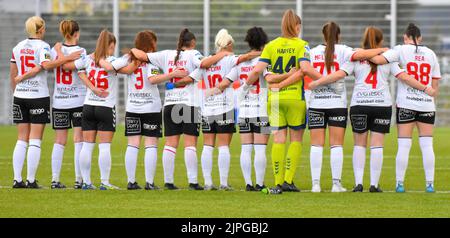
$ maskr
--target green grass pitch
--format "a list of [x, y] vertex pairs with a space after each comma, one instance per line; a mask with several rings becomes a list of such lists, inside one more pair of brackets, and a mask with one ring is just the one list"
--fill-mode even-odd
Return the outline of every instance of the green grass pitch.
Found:
[[[231, 148], [232, 157], [229, 180], [235, 191], [230, 192], [218, 191], [189, 191], [185, 189], [178, 191], [126, 191], [79, 191], [71, 189], [56, 191], [50, 189], [34, 190], [16, 190], [10, 189], [12, 182], [12, 153], [16, 140], [16, 128], [11, 126], [0, 126], [0, 208], [0, 217], [450, 217], [450, 151], [449, 140], [450, 128], [438, 128], [435, 133], [436, 171], [435, 194], [424, 194], [425, 185], [421, 155], [417, 139], [414, 140], [405, 185], [408, 193], [398, 194], [392, 192], [395, 188], [395, 176], [396, 128], [386, 138], [383, 169], [380, 183], [385, 192], [381, 194], [371, 194], [367, 192], [356, 194], [351, 193], [335, 194], [330, 193], [331, 185], [329, 158], [329, 150], [325, 148], [322, 175], [322, 189], [327, 190], [319, 194], [313, 194], [307, 191], [299, 193], [285, 193], [281, 195], [265, 195], [261, 193], [244, 192], [244, 183], [239, 164], [240, 145], [238, 133], [234, 137]], [[124, 156], [127, 145], [123, 127], [119, 127], [113, 142], [111, 182], [125, 189], [127, 183], [124, 165]], [[48, 188], [51, 181], [51, 153], [54, 133], [48, 126], [44, 136], [41, 161], [37, 176], [40, 184]], [[306, 132], [303, 154], [294, 182], [303, 190], [311, 190], [309, 158], [309, 133]], [[352, 136], [348, 130], [346, 140], [343, 179], [344, 186], [349, 189], [354, 185], [351, 156], [352, 152]], [[74, 181], [73, 168], [73, 145], [70, 141], [65, 152], [61, 181], [71, 187]], [[175, 172], [175, 184], [182, 188], [188, 187], [183, 157], [183, 151], [178, 149]], [[141, 150], [138, 163], [137, 181], [144, 186], [143, 150]], [[163, 186], [163, 176], [160, 145], [156, 180], [156, 185]], [[97, 148], [94, 152], [92, 174], [93, 182], [98, 185], [99, 175], [97, 160]], [[270, 153], [268, 153], [268, 165], [266, 173], [266, 185], [273, 185], [273, 179], [270, 161]], [[214, 182], [218, 184], [217, 149], [214, 154]], [[367, 157], [365, 175], [365, 189], [369, 188], [369, 160]], [[202, 142], [200, 138], [198, 149], [199, 162]], [[201, 169], [199, 164], [199, 178], [202, 183]], [[26, 166], [22, 172], [26, 175]]]

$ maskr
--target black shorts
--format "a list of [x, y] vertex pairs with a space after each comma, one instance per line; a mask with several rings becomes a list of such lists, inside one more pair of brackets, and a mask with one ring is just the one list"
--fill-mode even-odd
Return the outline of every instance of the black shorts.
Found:
[[327, 128], [327, 125], [331, 126], [336, 127], [346, 128], [347, 124], [348, 116], [348, 112], [347, 108], [320, 109], [314, 108], [308, 108], [308, 125], [309, 129], [323, 129]]
[[26, 99], [14, 97], [13, 102], [13, 106], [12, 110], [13, 116], [13, 123], [24, 123], [41, 124], [45, 124], [50, 123], [50, 97], [40, 98]]
[[73, 127], [81, 127], [82, 123], [82, 115], [83, 107], [78, 107], [76, 108], [64, 109], [60, 109], [52, 108], [52, 126], [54, 130], [62, 130], [69, 129]]
[[435, 122], [435, 112], [422, 112], [408, 109], [404, 108], [397, 108], [396, 116], [397, 120], [397, 124], [403, 124], [415, 122], [419, 122], [429, 124], [434, 124]]
[[184, 134], [194, 136], [199, 136], [201, 119], [201, 115], [199, 107], [188, 106], [184, 104], [178, 104], [176, 105], [172, 105], [164, 106], [163, 112], [164, 128], [164, 136], [171, 136]]
[[125, 121], [125, 136], [133, 136], [140, 135], [150, 137], [162, 137], [162, 112], [156, 113], [138, 113], [126, 112]]
[[270, 134], [271, 130], [268, 117], [256, 117], [254, 118], [239, 118], [238, 120], [239, 128], [239, 132], [240, 134], [251, 133], [266, 134]]
[[350, 109], [350, 118], [352, 126], [353, 132], [358, 133], [363, 133], [369, 131], [369, 130], [374, 132], [383, 133], [389, 133], [390, 129], [391, 120], [392, 112], [392, 107], [363, 106], [352, 106]]
[[218, 134], [225, 133], [234, 133], [236, 132], [235, 123], [235, 115], [234, 110], [229, 111], [229, 112], [218, 115], [203, 117], [202, 118], [202, 132], [205, 133], [213, 133], [215, 134], [220, 133]]
[[82, 126], [82, 130], [85, 131], [95, 130], [98, 131], [110, 131], [115, 132], [116, 124], [116, 114], [115, 107], [111, 108], [102, 106], [83, 105]]

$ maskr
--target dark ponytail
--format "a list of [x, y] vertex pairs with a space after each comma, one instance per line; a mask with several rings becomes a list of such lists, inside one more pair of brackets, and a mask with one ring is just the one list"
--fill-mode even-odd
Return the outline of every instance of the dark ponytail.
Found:
[[405, 35], [410, 38], [412, 38], [416, 47], [416, 53], [418, 52], [418, 48], [417, 39], [422, 36], [421, 35], [420, 29], [413, 23], [409, 23], [409, 24], [405, 32]]
[[327, 71], [330, 72], [331, 70], [332, 65], [334, 62], [334, 58], [335, 44], [337, 44], [339, 39], [340, 32], [340, 28], [336, 23], [331, 21], [331, 22], [326, 23], [323, 27], [322, 32], [326, 43], [325, 56], [325, 63]]
[[180, 34], [177, 46], [177, 52], [176, 56], [174, 60], [174, 64], [175, 66], [179, 59], [179, 57], [183, 47], [187, 47], [190, 46], [191, 42], [196, 39], [194, 34], [191, 32], [186, 28], [180, 32]]
[[255, 50], [260, 51], [266, 45], [268, 41], [268, 37], [267, 35], [261, 27], [254, 27], [249, 29], [248, 28], [247, 34], [245, 38], [245, 42], [247, 42], [249, 46], [252, 50]]

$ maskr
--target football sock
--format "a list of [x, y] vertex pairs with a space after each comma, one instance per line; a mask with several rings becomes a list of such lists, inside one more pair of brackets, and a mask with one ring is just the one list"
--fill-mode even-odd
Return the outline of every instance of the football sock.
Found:
[[241, 148], [240, 161], [241, 168], [246, 185], [247, 184], [252, 185], [252, 180], [251, 176], [252, 170], [252, 162], [251, 155], [252, 157], [253, 144], [242, 144]]
[[105, 184], [109, 184], [110, 175], [111, 167], [111, 150], [110, 152], [111, 143], [100, 143], [99, 146], [99, 155], [98, 162], [100, 170], [101, 179], [101, 183]]
[[409, 155], [412, 143], [412, 139], [410, 138], [398, 138], [398, 148], [396, 158], [396, 179], [397, 183], [403, 183], [403, 182], [405, 178], [405, 173], [408, 165]]
[[266, 149], [267, 145], [263, 144], [255, 144], [254, 147], [255, 152], [254, 163], [256, 182], [256, 184], [261, 186], [264, 185], [264, 180], [267, 163], [266, 154]]
[[28, 144], [27, 142], [21, 140], [17, 140], [14, 150], [13, 155], [13, 164], [14, 176], [14, 180], [18, 181], [18, 182], [22, 181], [22, 171], [24, 163], [26, 156]]
[[343, 160], [343, 149], [342, 145], [334, 145], [336, 146], [331, 146], [330, 153], [330, 164], [332, 173], [332, 177], [333, 181], [340, 181], [342, 176]]
[[126, 150], [125, 157], [125, 166], [128, 179], [128, 182], [133, 183], [135, 182], [136, 176], [136, 168], [138, 156], [139, 148], [138, 148], [134, 146], [128, 145]]
[[186, 147], [184, 151], [184, 155], [185, 163], [187, 171], [188, 181], [191, 184], [197, 184], [198, 182], [198, 171], [197, 154], [196, 147], [190, 146], [191, 147]]
[[80, 155], [82, 148], [83, 143], [81, 142], [77, 142], [79, 143], [74, 143], [74, 158], [75, 176], [75, 181], [79, 182], [83, 181], [82, 180], [81, 172], [79, 162]]
[[213, 162], [212, 160], [214, 147], [208, 145], [204, 145], [203, 148], [201, 158], [202, 172], [204, 179], [205, 186], [206, 185], [210, 186], [213, 184], [212, 179], [212, 172]]
[[155, 144], [154, 146], [150, 146], [146, 147], [145, 152], [145, 157], [144, 161], [145, 167], [145, 174], [146, 182], [153, 184], [154, 182], [154, 178], [156, 169], [157, 161], [157, 147]]
[[302, 143], [300, 142], [295, 141], [290, 143], [287, 154], [286, 161], [286, 166], [285, 164], [286, 169], [285, 173], [285, 177], [284, 179], [287, 183], [292, 184], [301, 155], [302, 149]]
[[166, 145], [164, 148], [162, 160], [163, 160], [164, 179], [165, 183], [173, 184], [174, 182], [174, 170], [175, 164], [176, 148], [169, 146]]
[[37, 171], [40, 159], [41, 153], [41, 140], [39, 139], [30, 139], [29, 142], [29, 146], [27, 154], [27, 180], [32, 183], [35, 181], [35, 178]]
[[284, 163], [286, 146], [287, 145], [283, 144], [274, 143], [272, 146], [272, 152], [271, 150], [272, 160], [273, 172], [275, 179], [275, 185], [282, 185], [284, 182]]
[[315, 182], [320, 181], [322, 164], [323, 158], [323, 148], [322, 146], [318, 146], [312, 145], [310, 149], [310, 159], [311, 175], [312, 181]]
[[356, 146], [355, 144], [353, 152], [353, 167], [354, 171], [355, 183], [356, 185], [361, 184], [363, 184], [364, 169], [365, 165], [366, 155], [366, 148], [361, 146]]
[[383, 159], [383, 147], [371, 147], [370, 160], [370, 172], [371, 170], [370, 177], [370, 184], [373, 186], [378, 187], [380, 177], [382, 169]]
[[425, 175], [427, 184], [433, 184], [434, 180], [435, 166], [435, 156], [433, 148], [433, 137], [419, 137], [419, 142], [422, 153], [424, 170], [425, 170]]
[[80, 152], [80, 158], [79, 163], [83, 182], [87, 184], [92, 184], [91, 182], [91, 178], [90, 174], [91, 170], [91, 165], [92, 155], [95, 145], [95, 143], [83, 142], [83, 144], [82, 148]]
[[53, 147], [52, 154], [52, 163], [51, 161], [52, 169], [52, 181], [59, 182], [60, 178], [60, 174], [62, 165], [63, 158], [65, 146], [60, 144], [55, 143]]
[[230, 165], [230, 160], [231, 154], [230, 156], [229, 146], [221, 146], [217, 149], [219, 149], [218, 160], [219, 171], [220, 179], [220, 185], [228, 186], [228, 177]]

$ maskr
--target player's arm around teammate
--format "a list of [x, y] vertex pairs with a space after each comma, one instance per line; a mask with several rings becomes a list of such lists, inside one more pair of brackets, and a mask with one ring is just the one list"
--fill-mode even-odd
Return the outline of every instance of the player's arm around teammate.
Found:
[[433, 132], [436, 108], [435, 103], [435, 97], [439, 89], [440, 67], [435, 53], [430, 49], [422, 44], [422, 38], [420, 30], [415, 24], [410, 23], [405, 31], [403, 36], [404, 44], [396, 46], [392, 51], [387, 52], [373, 62], [380, 64], [385, 64], [391, 62], [398, 62], [402, 68], [406, 69], [407, 73], [415, 78], [415, 80], [426, 87], [426, 91], [431, 89], [435, 90], [434, 97], [423, 91], [413, 89], [411, 86], [404, 82], [399, 82], [397, 89], [397, 101], [396, 115], [398, 134], [398, 149], [396, 159], [396, 192], [405, 192], [404, 181], [409, 158], [409, 154], [412, 143], [412, 136], [414, 128], [417, 127], [419, 134], [419, 142], [422, 153], [424, 168], [425, 172], [426, 192], [434, 192], [434, 184], [435, 156], [433, 148]]
[[[296, 171], [301, 154], [306, 115], [306, 106], [303, 94], [303, 80], [296, 79], [296, 83], [282, 89], [278, 92], [269, 91], [268, 102], [268, 111], [270, 124], [273, 129], [274, 143], [272, 146], [272, 163], [275, 180], [275, 184], [279, 190], [290, 191], [299, 191], [292, 182]], [[243, 87], [253, 84], [266, 67], [270, 66], [270, 71], [277, 74], [284, 74], [288, 72], [293, 68], [300, 69], [300, 65], [304, 61], [309, 63], [309, 48], [307, 42], [298, 38], [301, 24], [301, 20], [292, 9], [285, 11], [282, 21], [282, 36], [268, 43], [264, 49], [260, 58], [260, 62], [255, 66], [246, 83]], [[286, 157], [286, 140], [289, 127], [291, 141]]]
[[[10, 67], [10, 77], [12, 89], [14, 90], [13, 111], [13, 121], [17, 124], [18, 134], [18, 139], [13, 154], [13, 159], [14, 177], [13, 188], [40, 188], [35, 179], [39, 163], [41, 152], [41, 143], [45, 124], [50, 122], [50, 99], [46, 76], [46, 71], [40, 71], [32, 68], [40, 67], [45, 70], [50, 70], [72, 59], [76, 59], [82, 53], [79, 52], [68, 57], [62, 57], [56, 60], [51, 59], [50, 47], [47, 43], [43, 41], [46, 30], [44, 19], [35, 16], [27, 19], [25, 25], [29, 38], [17, 44], [13, 49]], [[23, 182], [21, 174], [25, 158], [27, 158], [27, 183]], [[34, 72], [27, 74], [30, 71]]]
[[[127, 61], [123, 58], [117, 59], [112, 56], [114, 52], [116, 41], [115, 35], [103, 29], [98, 38], [96, 48], [93, 54], [74, 62], [75, 68], [79, 70], [80, 77], [89, 89], [84, 102], [82, 122], [83, 138], [83, 145], [80, 154], [80, 159], [79, 163], [83, 181], [83, 189], [96, 189], [92, 184], [90, 175], [92, 155], [97, 137], [99, 144], [99, 163], [101, 179], [100, 190], [119, 189], [110, 183], [111, 161], [111, 143], [115, 131], [116, 121], [116, 111], [115, 113], [116, 97], [115, 86], [118, 80], [116, 71], [127, 65]], [[114, 65], [115, 71], [107, 71], [99, 65], [101, 59], [105, 59]]]
[[[166, 84], [165, 98], [163, 112], [165, 144], [162, 157], [164, 172], [165, 188], [171, 190], [175, 190], [179, 188], [174, 185], [174, 173], [175, 159], [181, 136], [184, 135], [184, 157], [188, 176], [189, 189], [196, 190], [204, 190], [198, 183], [198, 169], [196, 145], [201, 121], [200, 114], [200, 99], [199, 90], [192, 84], [177, 88], [173, 88], [173, 84], [177, 82], [200, 66], [202, 61], [203, 56], [195, 49], [196, 45], [196, 39], [194, 34], [187, 29], [183, 29], [180, 33], [176, 50], [168, 50], [147, 54], [137, 49], [132, 49], [132, 53], [140, 60], [144, 62], [149, 62], [163, 70], [164, 77], [155, 78], [155, 82], [161, 82], [164, 80], [170, 80]], [[181, 71], [186, 72], [183, 75]], [[172, 84], [172, 88], [168, 87]]]
[[[323, 154], [323, 147], [325, 143], [326, 128], [329, 127], [330, 160], [330, 164], [332, 175], [332, 192], [345, 192], [346, 190], [341, 183], [343, 159], [343, 146], [348, 114], [345, 83], [343, 79], [341, 81], [318, 88], [310, 91], [308, 115], [309, 118], [308, 123], [310, 131], [311, 140], [310, 159], [312, 183], [312, 192], [321, 192], [320, 182]], [[316, 47], [311, 50], [311, 64], [302, 64], [302, 73], [314, 80], [319, 78], [323, 75], [327, 75], [338, 70], [347, 61], [354, 61], [371, 58], [386, 51], [388, 49], [375, 49], [361, 50], [354, 52], [350, 47], [340, 44], [340, 27], [334, 22], [328, 22], [323, 26], [322, 31], [324, 43]]]
[[[356, 78], [351, 105], [350, 115], [354, 137], [355, 144], [353, 154], [353, 162], [356, 187], [352, 190], [355, 192], [360, 192], [364, 189], [362, 184], [364, 169], [366, 149], [368, 136], [370, 130], [370, 144], [371, 148], [370, 159], [371, 174], [370, 175], [370, 192], [381, 192], [378, 182], [380, 177], [383, 159], [384, 134], [389, 133], [392, 101], [389, 91], [389, 84], [388, 79], [391, 74], [421, 90], [425, 87], [421, 86], [399, 68], [398, 64], [390, 64], [382, 67], [371, 64], [366, 60], [351, 63], [347, 61], [340, 70], [336, 72], [323, 77], [316, 81], [311, 82], [310, 88], [314, 89], [318, 86], [328, 84], [344, 78], [347, 75], [354, 74]], [[378, 28], [368, 27], [365, 32], [363, 40], [363, 48], [368, 49], [380, 48], [382, 46], [383, 38], [382, 32]], [[434, 94], [430, 89], [427, 93]]]
[[[246, 191], [260, 191], [265, 187], [264, 183], [264, 179], [266, 167], [266, 148], [270, 133], [270, 127], [267, 114], [267, 86], [262, 74], [259, 79], [252, 85], [252, 90], [249, 90], [239, 102], [239, 111], [238, 122], [240, 130], [241, 146], [240, 164], [246, 185]], [[226, 76], [226, 80], [222, 80], [219, 85], [207, 91], [206, 96], [220, 94], [235, 82], [239, 82], [240, 84], [244, 84], [249, 74], [260, 58], [256, 58], [249, 61], [241, 63], [234, 67]], [[268, 37], [262, 28], [258, 27], [253, 27], [248, 30], [245, 40], [250, 46], [249, 54], [260, 52], [268, 41]], [[253, 186], [252, 178], [252, 155], [253, 149], [255, 152], [254, 164], [256, 179], [256, 186]], [[273, 80], [279, 80], [274, 77]]]

